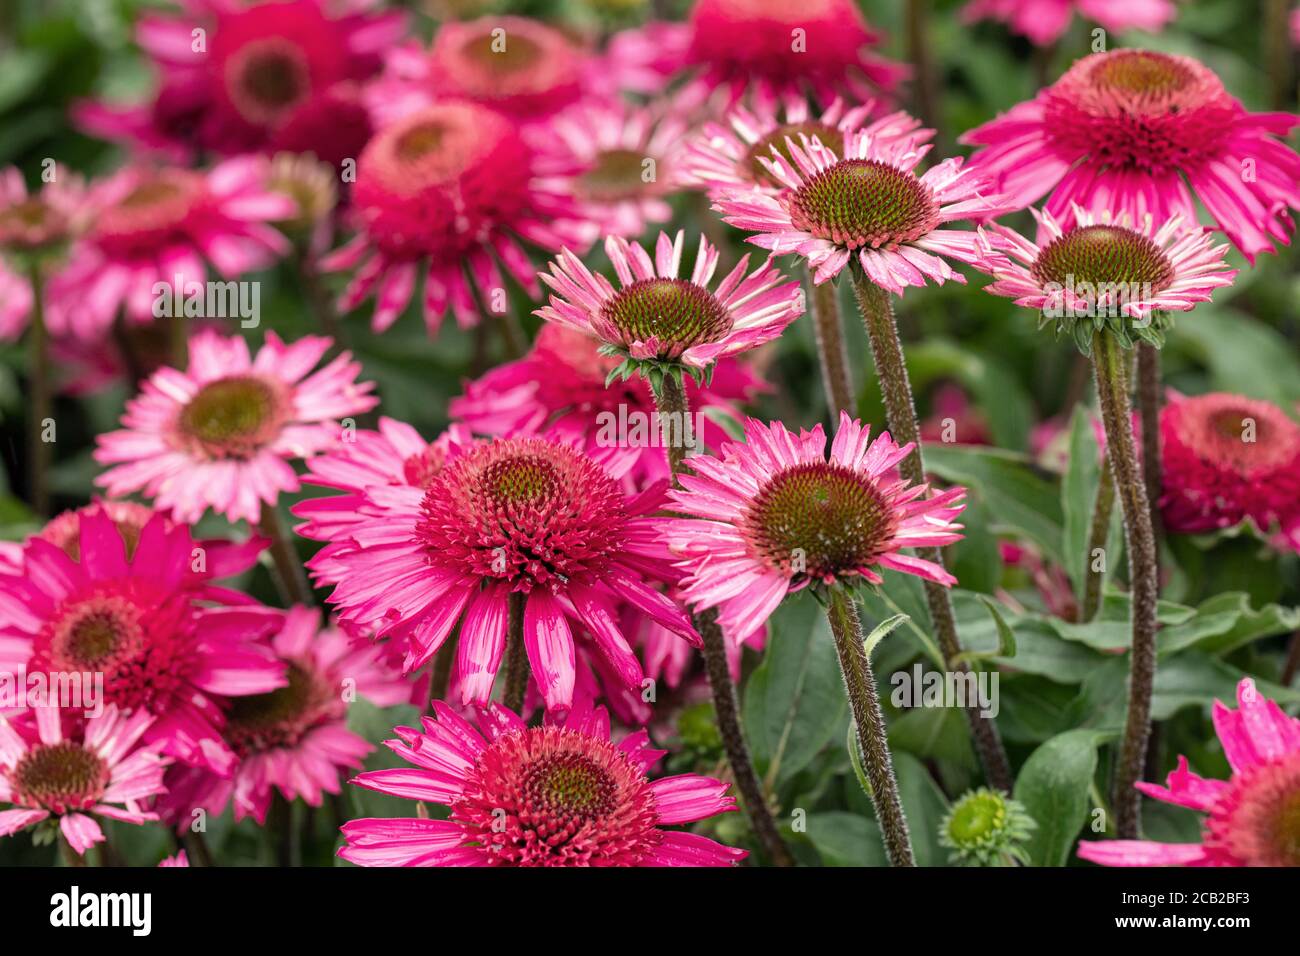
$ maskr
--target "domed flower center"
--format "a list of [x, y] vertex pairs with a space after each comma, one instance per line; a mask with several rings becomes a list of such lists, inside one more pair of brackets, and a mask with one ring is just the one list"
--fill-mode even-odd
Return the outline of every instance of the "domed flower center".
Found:
[[492, 851], [499, 864], [520, 866], [609, 865], [636, 865], [659, 840], [653, 795], [644, 776], [613, 743], [549, 725], [501, 736], [482, 754], [460, 800], [453, 807], [453, 819], [478, 827], [475, 839]]
[[1085, 282], [1098, 286], [1116, 285], [1128, 288], [1132, 298], [1141, 297], [1143, 287], [1155, 293], [1167, 287], [1174, 277], [1174, 269], [1168, 257], [1149, 237], [1130, 229], [1107, 225], [1094, 225], [1077, 228], [1056, 239], [1041, 251], [1031, 270], [1036, 279], [1065, 286], [1072, 283], [1076, 287]]
[[1177, 405], [1179, 437], [1202, 458], [1210, 463], [1228, 467], [1244, 476], [1258, 475], [1289, 467], [1300, 454], [1300, 427], [1266, 403], [1230, 398], [1225, 402], [1223, 396], [1210, 395], [1186, 399]]
[[525, 591], [537, 584], [551, 586], [579, 575], [601, 572], [620, 548], [627, 518], [622, 491], [601, 467], [583, 453], [546, 439], [500, 439], [477, 446], [447, 463], [427, 488], [416, 530], [432, 563], [489, 578], [517, 582]]
[[181, 433], [209, 454], [219, 457], [247, 457], [278, 434], [284, 415], [283, 400], [271, 383], [253, 376], [235, 376], [205, 384], [181, 411], [178, 426]]
[[674, 357], [694, 345], [719, 341], [731, 331], [733, 321], [727, 309], [706, 289], [687, 280], [657, 278], [639, 280], [620, 290], [602, 306], [602, 316], [622, 333], [626, 344], [658, 342], [661, 358]]
[[102, 758], [79, 743], [63, 742], [57, 744], [39, 745], [20, 759], [11, 774], [11, 784], [16, 794], [26, 802], [57, 813], [89, 807], [102, 796], [110, 780], [110, 769]]
[[999, 795], [989, 792], [978, 792], [966, 798], [955, 808], [948, 824], [948, 833], [955, 844], [970, 846], [990, 840], [1005, 828], [1007, 817], [1005, 801]]
[[[287, 685], [266, 693], [231, 698], [224, 735], [233, 748], [242, 756], [271, 749], [296, 745], [304, 733], [327, 716], [330, 703], [335, 700], [312, 673], [296, 663], [289, 663], [287, 670]], [[338, 697], [340, 714], [342, 711], [341, 698]]]
[[497, 75], [502, 78], [534, 69], [543, 62], [543, 47], [530, 38], [504, 30], [494, 30], [488, 33], [473, 36], [464, 43], [460, 50], [461, 57], [488, 73]]
[[816, 121], [806, 121], [801, 123], [787, 124], [780, 126], [752, 145], [748, 150], [742, 162], [751, 179], [760, 185], [781, 189], [783, 185], [759, 160], [773, 160], [773, 147], [788, 165], [795, 166], [786, 139], [803, 148], [803, 136], [807, 137], [810, 144], [814, 138], [838, 157], [843, 155], [844, 141], [843, 133], [836, 127]]
[[287, 114], [307, 100], [311, 93], [311, 77], [306, 57], [299, 47], [278, 36], [251, 41], [238, 50], [227, 63], [227, 88], [232, 102], [243, 117], [256, 124], [271, 124], [283, 120]]
[[1183, 90], [1192, 84], [1195, 78], [1191, 70], [1174, 58], [1160, 53], [1141, 50], [1121, 50], [1109, 55], [1091, 71], [1091, 81], [1097, 89], [1126, 94], [1161, 96]]
[[63, 236], [66, 226], [63, 215], [37, 197], [30, 197], [23, 201], [7, 207], [0, 208], [0, 247], [8, 247], [23, 250], [30, 250], [58, 240]]
[[904, 243], [921, 237], [938, 225], [938, 207], [930, 191], [911, 173], [876, 160], [843, 160], [815, 175], [790, 194], [787, 200], [794, 227], [852, 249]]
[[755, 496], [744, 519], [744, 533], [756, 555], [771, 567], [796, 576], [804, 574], [814, 579], [828, 581], [872, 563], [894, 534], [896, 519], [886, 499], [872, 480], [838, 464], [814, 462], [792, 466], [774, 476]]
[[139, 609], [130, 602], [113, 596], [102, 595], [92, 597], [68, 606], [64, 614], [56, 619], [50, 645], [52, 661], [62, 669], [74, 672], [88, 672], [112, 670], [120, 663], [131, 658], [139, 652], [144, 641]]
[[1213, 812], [1207, 822], [1207, 844], [1218, 844], [1247, 866], [1300, 867], [1300, 754], [1294, 753], [1277, 762], [1258, 766], [1234, 779], [1234, 793], [1219, 804], [1229, 809]]
[[142, 177], [117, 203], [99, 212], [94, 223], [94, 238], [104, 249], [126, 256], [151, 254], [159, 247], [185, 236], [189, 222], [202, 200], [205, 191], [202, 180], [195, 174], [180, 170], [169, 170]]
[[592, 167], [584, 172], [578, 179], [578, 189], [584, 197], [597, 202], [610, 202], [634, 197], [644, 193], [651, 184], [645, 177], [646, 170], [650, 168], [646, 163], [647, 157], [640, 151], [625, 149], [611, 149], [603, 151], [596, 156]]

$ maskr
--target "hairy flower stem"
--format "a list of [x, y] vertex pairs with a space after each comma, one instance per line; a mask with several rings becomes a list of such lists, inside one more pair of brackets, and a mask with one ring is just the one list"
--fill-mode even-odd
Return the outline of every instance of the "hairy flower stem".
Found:
[[28, 436], [29, 492], [30, 502], [34, 513], [41, 518], [49, 518], [50, 504], [48, 483], [51, 463], [51, 443], [44, 439], [45, 422], [52, 417], [51, 376], [48, 335], [44, 319], [42, 272], [38, 264], [33, 264], [29, 275], [32, 292], [32, 311], [28, 336], [30, 389], [30, 423]]
[[1159, 504], [1162, 488], [1162, 467], [1159, 419], [1161, 408], [1161, 367], [1159, 350], [1144, 341], [1136, 344], [1137, 358], [1137, 400], [1142, 431], [1142, 472], [1151, 520], [1158, 563], [1162, 531]]
[[[1102, 461], [1090, 524], [1085, 562], [1085, 579], [1080, 621], [1086, 623], [1092, 620], [1100, 609], [1102, 590], [1106, 572], [1104, 550], [1108, 539], [1115, 498], [1115, 487], [1109, 456]], [[1096, 557], [1100, 550], [1102, 559], [1099, 566]]]
[[1126, 725], [1116, 772], [1114, 799], [1118, 837], [1131, 840], [1139, 835], [1140, 794], [1134, 786], [1142, 771], [1146, 754], [1152, 693], [1156, 664], [1157, 597], [1158, 587], [1154, 538], [1147, 499], [1139, 471], [1131, 418], [1131, 411], [1120, 346], [1108, 332], [1095, 335], [1092, 350], [1097, 386], [1107, 440], [1107, 457], [1112, 463], [1114, 480], [1122, 507], [1132, 600], [1132, 640]]
[[[913, 442], [915, 451], [900, 463], [900, 472], [910, 483], [924, 483], [925, 475], [918, 423], [903, 351], [889, 294], [861, 274], [854, 274], [854, 289], [870, 341], [892, 438], [901, 445]], [[978, 701], [971, 700], [964, 710], [989, 786], [1010, 793], [1013, 783], [1009, 761], [995, 724], [980, 714]], [[970, 664], [957, 658], [961, 651], [951, 597], [947, 587], [926, 579], [924, 588], [936, 636], [948, 671], [966, 674]], [[920, 548], [916, 554], [943, 567], [943, 554], [939, 548]]]
[[893, 769], [884, 720], [869, 657], [866, 651], [859, 617], [850, 595], [841, 587], [832, 587], [826, 613], [836, 645], [843, 677], [853, 716], [864, 767], [871, 789], [870, 795], [891, 864], [895, 866], [915, 866], [907, 823]]
[[261, 533], [270, 540], [269, 551], [274, 569], [274, 579], [284, 601], [289, 605], [313, 606], [314, 602], [313, 593], [293, 544], [280, 520], [277, 508], [273, 505], [263, 504], [259, 526]]
[[503, 698], [504, 706], [522, 716], [530, 672], [524, 638], [524, 614], [526, 595], [522, 592], [511, 592], [508, 599], [508, 618], [505, 684]]
[[841, 409], [853, 414], [856, 407], [837, 293], [833, 278], [818, 285], [812, 283], [813, 297], [812, 319], [823, 381], [831, 422], [836, 423]]
[[[741, 725], [738, 695], [728, 664], [725, 636], [717, 622], [717, 610], [712, 608], [694, 615], [693, 623], [703, 642], [703, 654], [714, 706], [715, 719], [735, 784], [757, 837], [769, 861], [778, 866], [794, 866], [794, 860], [780, 833], [767, 801], [766, 794], [755, 770]], [[686, 421], [689, 410], [685, 391], [673, 376], [665, 376], [661, 387], [654, 392], [660, 416], [679, 416], [675, 420]], [[668, 446], [668, 458], [675, 483], [686, 451], [682, 442]]]

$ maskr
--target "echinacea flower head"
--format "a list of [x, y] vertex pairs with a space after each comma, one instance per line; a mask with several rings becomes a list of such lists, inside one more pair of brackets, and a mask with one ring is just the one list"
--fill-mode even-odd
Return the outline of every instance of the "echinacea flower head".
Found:
[[156, 513], [136, 533], [103, 510], [85, 510], [77, 516], [79, 531], [75, 549], [35, 536], [24, 544], [19, 567], [0, 572], [0, 599], [7, 611], [0, 629], [0, 671], [103, 675], [103, 700], [127, 714], [144, 712], [155, 716], [144, 737], [182, 762], [208, 766], [216, 773], [229, 773], [235, 756], [220, 739], [221, 698], [271, 691], [284, 683], [284, 667], [262, 642], [275, 626], [275, 613], [241, 596], [228, 603], [193, 570], [208, 560], [187, 527]]
[[266, 180], [267, 190], [287, 197], [293, 202], [294, 210], [290, 217], [277, 222], [278, 227], [308, 253], [316, 257], [326, 250], [332, 239], [333, 216], [339, 199], [336, 172], [328, 165], [308, 155], [283, 152], [276, 154], [270, 161]]
[[1276, 406], [1268, 402], [1227, 393], [1213, 393], [1197, 396], [1171, 396], [1160, 412], [1163, 490], [1160, 503], [1165, 524], [1173, 532], [1198, 533], [1236, 526], [1249, 518], [1263, 533], [1280, 529], [1294, 550], [1300, 550], [1300, 426]]
[[1197, 222], [1197, 200], [1248, 260], [1288, 242], [1293, 226], [1288, 208], [1300, 208], [1300, 156], [1281, 141], [1298, 121], [1291, 113], [1249, 113], [1208, 68], [1192, 58], [1145, 50], [1128, 49], [1090, 55], [1076, 62], [1056, 83], [996, 119], [963, 135], [962, 141], [979, 147], [970, 164], [985, 173], [1018, 209], [1051, 192], [1044, 208], [1066, 229], [1073, 224], [1073, 209], [1107, 209], [1139, 223], [1148, 213], [1160, 224], [1179, 214], [1188, 224]]
[[353, 782], [370, 790], [447, 806], [451, 812], [447, 820], [413, 818], [352, 820], [341, 828], [346, 841], [338, 855], [363, 866], [729, 866], [747, 854], [690, 831], [663, 829], [697, 821], [736, 809], [725, 782], [691, 773], [649, 780], [648, 773], [665, 753], [649, 748], [648, 734], [640, 729], [616, 744], [611, 739], [609, 718], [603, 708], [576, 707], [565, 719], [530, 728], [516, 714], [493, 703], [479, 715], [480, 732], [440, 701], [433, 702], [434, 716], [423, 718], [421, 730], [398, 726], [387, 746], [414, 767], [361, 773]]
[[1150, 798], [1205, 813], [1201, 842], [1170, 844], [1141, 840], [1081, 841], [1077, 849], [1080, 858], [1106, 866], [1300, 866], [1300, 720], [1286, 715], [1274, 700], [1264, 697], [1251, 678], [1244, 678], [1238, 685], [1236, 711], [1216, 700], [1213, 707], [1213, 723], [1232, 773], [1228, 780], [1205, 778], [1191, 771], [1186, 757], [1180, 756], [1177, 769], [1170, 773], [1165, 787], [1140, 781], [1135, 786]]
[[992, 225], [986, 245], [992, 254], [982, 267], [996, 278], [985, 291], [1015, 299], [1016, 304], [1040, 311], [1040, 327], [1053, 323], [1058, 334], [1072, 335], [1080, 348], [1087, 353], [1094, 333], [1109, 328], [1126, 346], [1134, 336], [1160, 348], [1165, 330], [1173, 324], [1168, 312], [1192, 310], [1197, 303], [1211, 300], [1214, 289], [1230, 285], [1237, 273], [1224, 262], [1227, 244], [1213, 244], [1213, 233], [1194, 224], [1187, 226], [1179, 215], [1158, 224], [1149, 214], [1135, 225], [1126, 212], [1113, 219], [1108, 211], [1098, 215], [1073, 207], [1068, 227], [1047, 212], [1033, 212], [1040, 225], [1039, 243], [1033, 243], [1005, 226]]
[[29, 191], [20, 171], [13, 166], [0, 170], [0, 255], [15, 259], [26, 259], [48, 253], [64, 245], [75, 236], [81, 225], [81, 206], [84, 200], [84, 182], [64, 167], [55, 166], [50, 169], [51, 178], [38, 191]]
[[[450, 401], [449, 414], [477, 434], [502, 436], [556, 432], [575, 437], [592, 457], [603, 464], [614, 477], [630, 480], [635, 488], [670, 476], [664, 436], [647, 428], [638, 436], [636, 424], [655, 422], [656, 404], [650, 385], [640, 377], [605, 384], [621, 360], [599, 352], [600, 343], [588, 333], [553, 323], [544, 323], [529, 352], [522, 359], [502, 364], [465, 385], [464, 395]], [[727, 435], [718, 418], [740, 423], [739, 406], [768, 387], [742, 359], [721, 358], [714, 366], [706, 384], [687, 377], [684, 383], [688, 408], [699, 413], [700, 433], [690, 435], [708, 448], [717, 448]], [[630, 426], [620, 433], [619, 422]]]
[[898, 477], [897, 465], [913, 451], [913, 444], [897, 446], [886, 432], [870, 441], [869, 429], [843, 412], [828, 458], [822, 426], [794, 435], [779, 422], [746, 421], [744, 443], [725, 443], [720, 457], [697, 455], [686, 460], [690, 469], [680, 477], [681, 489], [670, 491], [671, 508], [685, 517], [661, 521], [661, 536], [687, 576], [679, 584], [681, 598], [699, 610], [719, 606], [718, 622], [741, 642], [762, 625], [788, 594], [812, 585], [882, 583], [881, 569], [891, 569], [950, 586], [956, 579], [935, 563], [904, 553], [902, 549], [941, 547], [962, 538], [955, 520], [964, 507], [965, 488], [955, 487], [930, 497], [928, 485], [911, 485]]
[[269, 265], [288, 250], [288, 241], [269, 223], [294, 216], [294, 201], [267, 190], [264, 164], [255, 157], [228, 160], [207, 172], [170, 167], [130, 166], [91, 186], [87, 194], [87, 224], [84, 234], [69, 252], [69, 263], [49, 283], [49, 321], [52, 332], [97, 340], [110, 328], [120, 311], [134, 324], [153, 323], [160, 284], [181, 294], [208, 278], [208, 263], [221, 275], [232, 279]]
[[99, 715], [86, 718], [73, 733], [67, 733], [61, 709], [51, 706], [37, 707], [12, 720], [0, 715], [0, 802], [13, 805], [0, 813], [0, 837], [50, 821], [68, 843], [78, 855], [106, 839], [96, 816], [139, 825], [159, 818], [150, 807], [154, 797], [164, 792], [163, 775], [170, 760], [144, 741], [154, 719], [148, 712], [125, 713], [110, 704]]
[[286, 685], [264, 693], [232, 698], [227, 706], [221, 735], [240, 761], [231, 776], [223, 778], [204, 768], [177, 767], [168, 773], [168, 794], [160, 807], [167, 818], [187, 826], [196, 807], [218, 816], [231, 801], [236, 821], [249, 817], [263, 825], [275, 791], [288, 800], [301, 799], [310, 806], [320, 806], [326, 794], [339, 794], [341, 774], [359, 769], [373, 746], [345, 726], [348, 703], [360, 696], [381, 707], [410, 702], [413, 687], [382, 661], [380, 650], [367, 642], [359, 643], [333, 627], [321, 627], [320, 611], [295, 606], [284, 613], [282, 626], [271, 640], [272, 651], [286, 665]]
[[407, 16], [399, 11], [377, 11], [373, 0], [274, 0], [187, 0], [183, 15], [145, 15], [138, 23], [135, 39], [161, 72], [159, 88], [151, 101], [136, 106], [95, 102], [80, 105], [76, 118], [90, 133], [186, 159], [197, 151], [229, 155], [261, 151], [310, 152], [331, 165], [358, 154], [372, 127], [358, 85], [379, 73], [383, 52], [400, 39]]
[[785, 278], [769, 261], [748, 274], [748, 255], [715, 286], [711, 286], [720, 253], [701, 236], [690, 279], [681, 278], [684, 235], [680, 230], [674, 239], [661, 232], [652, 258], [642, 246], [617, 237], [608, 237], [604, 246], [620, 284], [617, 290], [606, 277], [593, 273], [566, 248], [542, 278], [552, 291], [549, 304], [535, 313], [545, 320], [595, 336], [608, 354], [621, 356], [625, 362], [616, 369], [625, 378], [641, 365], [662, 370], [689, 370], [698, 381], [704, 379], [708, 368], [721, 357], [735, 355], [775, 339], [803, 310], [799, 282]]
[[865, 130], [845, 134], [841, 153], [802, 132], [786, 138], [783, 149], [771, 144], [768, 157], [756, 157], [759, 164], [780, 187], [780, 192], [756, 188], [723, 191], [713, 203], [728, 224], [756, 233], [747, 240], [778, 255], [794, 253], [806, 260], [818, 285], [835, 276], [852, 262], [876, 285], [898, 295], [910, 286], [966, 280], [945, 261], [946, 257], [973, 264], [980, 257], [976, 232], [946, 228], [952, 221], [990, 217], [1006, 210], [983, 177], [963, 167], [961, 158], [948, 159], [918, 176], [914, 170], [929, 149], [908, 136], [876, 139]]
[[617, 600], [628, 601], [689, 640], [699, 641], [684, 612], [642, 578], [674, 578], [667, 553], [656, 540], [654, 513], [663, 501], [663, 482], [631, 499], [599, 464], [568, 443], [543, 437], [519, 437], [480, 443], [453, 455], [426, 487], [392, 486], [369, 488], [370, 519], [351, 528], [351, 544], [327, 555], [327, 571], [339, 580], [330, 598], [346, 626], [407, 642], [406, 672], [428, 662], [460, 621], [455, 672], [466, 704], [486, 704], [503, 658], [512, 603], [521, 604], [524, 643], [530, 665], [549, 709], [568, 709], [573, 697], [575, 656], [570, 617], [589, 631], [625, 683], [638, 686], [643, 672], [614, 615]]
[[919, 121], [900, 110], [870, 122], [876, 104], [869, 102], [850, 108], [838, 97], [820, 114], [804, 99], [798, 99], [779, 109], [738, 104], [727, 114], [725, 124], [709, 120], [686, 146], [678, 181], [683, 185], [704, 189], [712, 199], [729, 190], [758, 188], [778, 192], [786, 187], [769, 172], [762, 161], [772, 159], [774, 151], [790, 162], [787, 140], [799, 142], [804, 135], [811, 144], [819, 144], [842, 156], [846, 135], [862, 131], [878, 142], [907, 138], [918, 144], [933, 135], [933, 131], [921, 128]]
[[360, 366], [346, 352], [313, 372], [332, 344], [326, 337], [306, 336], [286, 345], [271, 331], [254, 358], [243, 338], [202, 332], [190, 338], [188, 370], [161, 368], [143, 385], [141, 394], [127, 403], [122, 429], [99, 436], [95, 460], [111, 467], [96, 479], [112, 496], [141, 492], [181, 521], [196, 522], [208, 508], [233, 520], [259, 521], [264, 507], [275, 507], [281, 493], [297, 491], [300, 483], [289, 461], [315, 454], [339, 442], [343, 433], [337, 419], [368, 411], [378, 403], [372, 384], [355, 382]]
[[343, 312], [354, 309], [373, 294], [377, 302], [371, 324], [377, 332], [387, 329], [408, 305], [415, 291], [417, 277], [423, 277], [423, 312], [430, 334], [435, 334], [449, 306], [463, 328], [480, 321], [480, 299], [490, 307], [506, 288], [498, 261], [532, 297], [539, 294], [535, 271], [519, 239], [554, 252], [571, 243], [585, 250], [592, 237], [573, 200], [569, 178], [574, 162], [526, 144], [507, 117], [472, 103], [445, 101], [423, 108], [379, 132], [360, 154], [352, 197], [352, 215], [360, 233], [321, 262], [324, 271], [357, 270], [338, 305]]
[[940, 824], [938, 842], [949, 850], [950, 860], [960, 865], [981, 867], [1027, 865], [1030, 859], [1024, 845], [1037, 825], [1021, 803], [996, 790], [981, 788], [965, 794], [955, 802]]
[[1006, 22], [1012, 31], [1027, 38], [1037, 46], [1051, 46], [1065, 33], [1075, 12], [1113, 32], [1134, 29], [1157, 33], [1176, 16], [1176, 8], [1172, 0], [970, 0], [962, 10], [962, 19], [968, 23], [983, 19], [993, 19]]

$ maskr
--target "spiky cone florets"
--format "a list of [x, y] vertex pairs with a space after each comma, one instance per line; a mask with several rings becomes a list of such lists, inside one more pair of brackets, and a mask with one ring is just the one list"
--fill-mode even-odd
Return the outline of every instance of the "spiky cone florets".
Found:
[[953, 806], [940, 824], [939, 843], [949, 849], [951, 862], [960, 865], [978, 867], [1012, 866], [1018, 863], [1027, 864], [1029, 859], [1024, 845], [1037, 825], [1022, 804], [995, 790], [981, 788], [963, 795]]

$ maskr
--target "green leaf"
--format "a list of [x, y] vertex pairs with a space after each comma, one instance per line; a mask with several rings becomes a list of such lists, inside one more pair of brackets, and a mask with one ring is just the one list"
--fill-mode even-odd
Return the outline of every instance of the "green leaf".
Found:
[[844, 812], [833, 811], [810, 814], [806, 821], [806, 836], [819, 853], [825, 865], [835, 867], [884, 867], [889, 865], [879, 829], [875, 821], [860, 815]]
[[1090, 730], [1072, 730], [1052, 738], [1034, 751], [1021, 769], [1014, 788], [1014, 798], [1022, 803], [1038, 825], [1029, 842], [1028, 851], [1033, 864], [1039, 866], [1063, 866], [1069, 858], [1075, 841], [1086, 821], [1090, 808], [1089, 794], [1097, 764], [1097, 749], [1111, 734]]
[[894, 767], [902, 803], [907, 820], [916, 862], [919, 866], [944, 866], [947, 861], [947, 852], [937, 843], [940, 824], [948, 809], [948, 802], [924, 765], [909, 753], [894, 753]]
[[[376, 746], [365, 761], [363, 769], [367, 771], [410, 766], [382, 744], [383, 740], [395, 738], [393, 731], [396, 726], [419, 727], [419, 710], [412, 705], [399, 705], [381, 709], [363, 697], [349, 704], [347, 715], [347, 728]], [[352, 818], [365, 817], [414, 817], [417, 811], [418, 802], [345, 784], [344, 791], [350, 807]]]
[[877, 625], [864, 640], [863, 645], [866, 656], [869, 660], [873, 651], [877, 645], [897, 627], [909, 619], [907, 614], [896, 614]]

